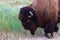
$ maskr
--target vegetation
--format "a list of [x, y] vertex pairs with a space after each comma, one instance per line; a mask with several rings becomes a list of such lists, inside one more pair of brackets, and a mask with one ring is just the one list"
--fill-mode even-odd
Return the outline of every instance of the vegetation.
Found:
[[29, 5], [33, 2], [30, 0], [0, 0], [0, 31], [11, 32], [18, 32], [24, 34], [26, 34], [27, 31], [25, 30], [24, 29], [22, 26], [21, 22], [18, 18], [19, 13], [20, 9], [20, 7]]

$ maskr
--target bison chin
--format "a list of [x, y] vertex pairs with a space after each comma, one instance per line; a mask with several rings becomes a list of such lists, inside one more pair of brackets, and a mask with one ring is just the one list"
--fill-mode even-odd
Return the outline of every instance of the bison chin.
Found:
[[34, 35], [37, 28], [38, 28], [34, 22], [30, 21], [28, 23], [28, 29], [32, 35]]

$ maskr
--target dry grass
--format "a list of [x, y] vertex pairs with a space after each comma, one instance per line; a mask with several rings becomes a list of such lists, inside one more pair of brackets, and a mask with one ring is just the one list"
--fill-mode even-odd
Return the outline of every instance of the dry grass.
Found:
[[14, 33], [12, 32], [6, 32], [2, 31], [1, 33], [0, 31], [0, 40], [60, 40], [60, 33], [58, 32], [59, 33], [54, 35], [55, 37], [51, 39], [49, 39], [43, 36], [44, 37], [39, 36], [41, 37], [38, 36], [38, 38], [36, 35], [32, 36], [33, 35], [30, 36], [28, 35], [25, 37], [19, 33], [15, 32]]

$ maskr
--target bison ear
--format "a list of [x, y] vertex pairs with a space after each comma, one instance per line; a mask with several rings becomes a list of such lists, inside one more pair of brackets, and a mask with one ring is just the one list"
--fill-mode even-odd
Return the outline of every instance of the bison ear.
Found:
[[30, 11], [29, 10], [30, 16], [27, 17], [31, 18], [33, 15], [34, 14]]

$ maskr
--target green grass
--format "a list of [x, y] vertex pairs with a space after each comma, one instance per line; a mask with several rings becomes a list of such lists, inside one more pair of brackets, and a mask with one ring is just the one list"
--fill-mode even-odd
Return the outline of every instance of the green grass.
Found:
[[[10, 31], [18, 31], [18, 32], [23, 32], [24, 28], [22, 27], [20, 20], [18, 19], [19, 11], [20, 8], [19, 8], [23, 4], [23, 5], [26, 5], [27, 4], [28, 5], [25, 1], [25, 4], [23, 2], [20, 2], [21, 0], [19, 1], [19, 0], [18, 1], [10, 2], [9, 0], [6, 1], [1, 1], [4, 2], [5, 2], [0, 4], [0, 31], [8, 31], [9, 33]], [[17, 5], [17, 3], [15, 2], [22, 3]], [[7, 1], [8, 1], [8, 2]], [[6, 2], [7, 2], [7, 3]]]
[[21, 23], [18, 18], [18, 14], [17, 10], [13, 10], [12, 8], [10, 9], [11, 8], [0, 7], [0, 28], [1, 26], [0, 30], [4, 30], [8, 31], [15, 30], [16, 32], [17, 28], [19, 30], [21, 30], [22, 26]]
[[13, 33], [18, 32], [24, 36], [25, 35], [26, 37], [26, 33], [27, 34], [25, 29], [23, 27], [20, 20], [18, 18], [19, 12], [19, 8], [12, 8], [8, 7], [8, 9], [6, 6], [2, 6], [1, 4], [0, 9], [0, 31], [11, 32], [15, 32]]
[[[18, 1], [14, 0], [13, 2], [9, 0], [5, 0], [7, 1], [3, 0], [4, 1], [1, 0], [0, 0], [1, 4], [0, 5], [0, 31], [11, 32], [16, 33], [14, 32], [18, 32], [24, 36], [25, 35], [26, 37], [27, 33], [27, 32], [23, 27], [20, 20], [18, 18], [19, 13], [21, 5], [22, 6], [30, 5], [31, 4], [31, 0], [30, 1], [28, 0], [25, 1], [17, 0]], [[28, 1], [28, 2], [27, 3], [27, 1]], [[29, 34], [29, 31], [28, 32]]]

